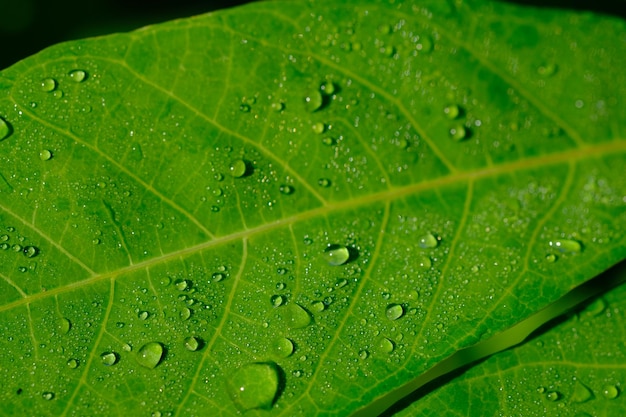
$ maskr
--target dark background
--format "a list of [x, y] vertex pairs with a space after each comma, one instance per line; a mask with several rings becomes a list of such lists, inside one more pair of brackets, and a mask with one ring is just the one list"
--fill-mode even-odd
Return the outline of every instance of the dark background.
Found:
[[[63, 41], [136, 29], [146, 25], [199, 14], [252, 2], [252, 0], [0, 0], [0, 70], [49, 46]], [[594, 11], [626, 18], [626, 0], [514, 0], [514, 2], [538, 7], [552, 7]]]

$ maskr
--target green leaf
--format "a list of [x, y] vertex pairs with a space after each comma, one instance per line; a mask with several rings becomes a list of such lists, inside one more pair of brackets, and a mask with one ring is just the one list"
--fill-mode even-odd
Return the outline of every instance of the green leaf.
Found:
[[476, 1], [267, 2], [153, 26], [134, 32], [56, 45], [0, 73], [0, 351], [5, 353], [0, 361], [0, 410], [6, 415], [182, 415], [246, 413], [348, 415], [417, 377], [453, 353], [506, 330], [626, 257], [626, 141], [624, 137], [624, 22], [604, 16]]

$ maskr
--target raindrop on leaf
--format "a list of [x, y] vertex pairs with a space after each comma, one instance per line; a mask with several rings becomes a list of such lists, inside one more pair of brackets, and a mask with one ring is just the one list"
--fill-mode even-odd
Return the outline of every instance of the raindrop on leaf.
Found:
[[100, 355], [102, 363], [103, 364], [107, 366], [112, 366], [116, 364], [119, 360], [119, 356], [117, 353], [113, 352], [105, 352]]
[[78, 83], [83, 82], [87, 77], [87, 72], [83, 70], [77, 69], [69, 72], [69, 76], [74, 82]]
[[57, 83], [55, 79], [51, 78], [46, 78], [42, 80], [40, 85], [40, 89], [45, 92], [50, 92], [54, 91], [57, 87]]
[[331, 244], [325, 249], [324, 254], [324, 258], [328, 263], [329, 265], [336, 266], [342, 265], [349, 261], [350, 253], [347, 247], [342, 245], [336, 244]]
[[137, 361], [140, 365], [150, 369], [152, 369], [158, 365], [163, 357], [164, 353], [163, 345], [158, 342], [149, 342], [144, 345], [137, 351], [136, 358]]
[[267, 410], [271, 409], [276, 399], [278, 392], [280, 377], [278, 365], [273, 362], [265, 363], [253, 363], [244, 365], [237, 369], [230, 377], [227, 382], [227, 387], [228, 393], [236, 407], [242, 412], [257, 409], [263, 409]]

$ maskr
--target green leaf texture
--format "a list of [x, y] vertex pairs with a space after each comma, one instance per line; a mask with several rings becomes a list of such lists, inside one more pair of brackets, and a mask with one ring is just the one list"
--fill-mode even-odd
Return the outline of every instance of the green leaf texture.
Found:
[[505, 330], [626, 257], [626, 142], [624, 138], [626, 31], [622, 20], [586, 13], [528, 8], [489, 1], [327, 1], [267, 2], [144, 28], [135, 32], [66, 43], [48, 49], [0, 73], [0, 368], [1, 415], [127, 415], [158, 416], [229, 415], [348, 415], [416, 377], [460, 349]]

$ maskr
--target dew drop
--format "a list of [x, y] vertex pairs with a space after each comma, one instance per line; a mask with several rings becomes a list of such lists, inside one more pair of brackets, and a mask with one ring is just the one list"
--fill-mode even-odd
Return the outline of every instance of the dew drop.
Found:
[[297, 304], [288, 304], [284, 309], [284, 316], [286, 320], [288, 327], [294, 329], [303, 328], [307, 326], [311, 323], [311, 316], [304, 308]]
[[419, 256], [418, 259], [418, 265], [423, 269], [430, 269], [432, 265], [432, 262], [430, 258], [426, 256]]
[[192, 336], [187, 338], [184, 341], [184, 345], [187, 350], [194, 352], [198, 350], [201, 346], [201, 340], [196, 337]]
[[63, 91], [61, 90], [56, 90], [52, 93], [53, 97], [54, 97], [58, 99], [62, 98], [64, 95]]
[[54, 91], [57, 87], [57, 81], [53, 78], [46, 78], [42, 80], [40, 85], [40, 89], [45, 92], [50, 92]]
[[314, 133], [318, 134], [322, 134], [325, 130], [325, 125], [321, 122], [317, 122], [312, 125], [312, 129]]
[[556, 64], [552, 63], [548, 64], [546, 64], [538, 67], [537, 70], [538, 74], [542, 76], [547, 77], [554, 75], [557, 71], [558, 68]]
[[12, 131], [12, 129], [10, 125], [4, 118], [0, 117], [0, 141], [5, 139], [11, 135]]
[[175, 286], [179, 291], [183, 291], [189, 289], [191, 286], [191, 282], [187, 280], [178, 280], [175, 282]]
[[147, 368], [152, 369], [156, 367], [159, 363], [163, 357], [164, 351], [163, 345], [157, 342], [148, 342], [140, 348], [137, 352], [136, 359], [139, 364]]
[[593, 398], [593, 394], [591, 390], [585, 385], [578, 381], [576, 381], [573, 392], [571, 397], [571, 401], [577, 403], [583, 403]]
[[550, 241], [549, 244], [552, 248], [554, 248], [563, 253], [567, 253], [574, 254], [582, 252], [582, 245], [579, 241], [571, 239], [561, 239], [559, 240]]
[[453, 120], [457, 118], [461, 114], [461, 110], [458, 105], [454, 104], [445, 107], [443, 111], [445, 115], [448, 119]]
[[434, 45], [432, 40], [430, 37], [426, 36], [421, 36], [423, 37], [420, 37], [419, 41], [416, 45], [416, 49], [419, 51], [424, 52], [428, 52], [432, 51]]
[[47, 161], [51, 159], [52, 157], [53, 156], [51, 151], [46, 149], [44, 149], [39, 152], [39, 156], [42, 161]]
[[337, 266], [345, 264], [350, 259], [350, 253], [347, 247], [342, 245], [336, 244], [331, 244], [325, 249], [324, 254], [324, 258], [329, 265], [333, 266]]
[[180, 318], [184, 321], [190, 318], [192, 314], [192, 310], [186, 307], [185, 307], [181, 309], [180, 314]]
[[113, 352], [105, 352], [100, 355], [102, 363], [103, 364], [107, 366], [112, 366], [116, 364], [119, 360], [119, 356], [117, 353]]
[[62, 334], [66, 334], [70, 331], [71, 327], [71, 323], [69, 319], [62, 317], [57, 320], [57, 327], [60, 333]]
[[320, 109], [323, 103], [323, 98], [321, 92], [318, 90], [313, 90], [307, 94], [305, 98], [305, 110], [309, 112], [314, 112], [319, 109]]
[[325, 178], [320, 178], [318, 181], [318, 185], [324, 188], [327, 188], [331, 185], [331, 181], [329, 179]]
[[292, 355], [294, 351], [294, 345], [292, 341], [287, 338], [282, 337], [274, 340], [272, 344], [272, 353], [276, 356], [282, 358], [286, 358]]
[[145, 311], [140, 311], [138, 314], [138, 318], [141, 320], [146, 320], [149, 316], [150, 315], [149, 312]]
[[213, 282], [220, 282], [225, 278], [225, 274], [224, 274], [220, 272], [216, 272], [212, 274], [212, 278]]
[[324, 81], [320, 86], [320, 91], [327, 95], [331, 95], [335, 93], [336, 89], [336, 88], [335, 84], [331, 81]]
[[336, 144], [336, 140], [334, 138], [330, 137], [327, 136], [327, 137], [322, 138], [322, 143], [327, 146], [332, 146]]
[[387, 338], [382, 338], [379, 344], [379, 348], [381, 352], [389, 354], [393, 352], [395, 348], [395, 345], [393, 341]]
[[250, 112], [251, 108], [249, 104], [244, 103], [240, 105], [239, 108], [240, 111], [246, 113]]
[[276, 284], [276, 289], [280, 291], [284, 290], [286, 288], [286, 284], [284, 282], [280, 282]]
[[280, 112], [280, 111], [284, 110], [285, 105], [281, 102], [275, 102], [271, 104], [271, 108], [276, 112]]
[[42, 394], [42, 398], [45, 400], [49, 401], [53, 399], [54, 399], [55, 395], [53, 392], [43, 392]]
[[281, 306], [284, 302], [284, 297], [280, 295], [273, 295], [272, 297], [271, 295], [270, 301], [273, 307], [277, 307]]
[[386, 317], [390, 320], [396, 320], [403, 316], [405, 312], [403, 307], [399, 304], [391, 304], [387, 306], [386, 311]]
[[439, 242], [437, 238], [431, 233], [427, 233], [419, 238], [418, 243], [418, 244], [421, 248], [430, 249], [437, 247]]
[[284, 184], [280, 186], [279, 190], [281, 194], [288, 195], [292, 195], [295, 190], [293, 186]]
[[556, 255], [552, 254], [547, 254], [545, 258], [547, 262], [552, 263], [556, 262], [558, 258], [557, 257]]
[[4, 235], [0, 235], [0, 240], [1, 242], [5, 242], [9, 240], [10, 238], [10, 236], [6, 234], [2, 234]]
[[559, 392], [555, 391], [550, 391], [545, 394], [547, 399], [550, 401], [555, 402], [559, 400], [561, 398], [561, 394]]
[[23, 251], [24, 255], [28, 258], [32, 258], [37, 256], [39, 254], [39, 250], [37, 247], [33, 246], [25, 246], [23, 249]]
[[359, 355], [360, 359], [364, 360], [368, 358], [369, 356], [369, 352], [366, 350], [361, 350], [359, 353]]
[[620, 393], [619, 388], [615, 385], [607, 385], [602, 388], [602, 394], [604, 398], [609, 399], [614, 399], [618, 397]]
[[456, 141], [461, 141], [466, 138], [468, 137], [468, 131], [466, 127], [461, 124], [458, 124], [449, 129], [449, 133], [452, 139]]
[[236, 159], [230, 163], [229, 170], [230, 175], [235, 178], [240, 178], [245, 176], [248, 170], [248, 169], [247, 165], [245, 161], [241, 159]]
[[132, 346], [130, 344], [126, 343], [122, 345], [122, 349], [126, 352], [131, 352], [132, 350]]
[[67, 361], [67, 366], [71, 369], [75, 369], [78, 367], [79, 363], [77, 359], [72, 358]]
[[237, 408], [242, 412], [255, 409], [263, 409], [267, 410], [271, 409], [277, 397], [280, 379], [278, 369], [278, 365], [273, 362], [267, 362], [265, 363], [252, 363], [244, 365], [236, 370], [230, 377], [227, 382], [227, 389], [230, 397]]
[[71, 79], [75, 82], [78, 83], [83, 82], [87, 77], [87, 72], [83, 70], [77, 69], [69, 72], [68, 74], [70, 78]]
[[311, 308], [313, 311], [318, 313], [324, 311], [326, 307], [324, 303], [324, 302], [318, 300], [313, 302], [312, 301]]

